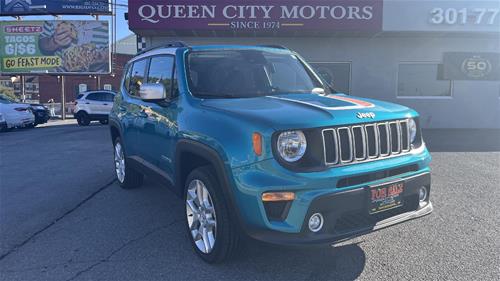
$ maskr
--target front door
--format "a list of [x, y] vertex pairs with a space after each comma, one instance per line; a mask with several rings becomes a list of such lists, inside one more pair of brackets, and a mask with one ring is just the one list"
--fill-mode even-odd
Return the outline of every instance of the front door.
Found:
[[141, 113], [142, 127], [138, 128], [138, 135], [139, 153], [147, 163], [153, 165], [157, 172], [164, 173], [171, 175], [172, 171], [172, 160], [174, 148], [174, 140], [177, 130], [177, 123], [176, 118], [178, 110], [176, 95], [171, 93], [176, 92], [174, 73], [174, 57], [169, 55], [151, 57], [146, 83], [159, 83], [164, 84], [167, 96], [167, 99], [163, 101], [152, 102], [140, 101]]
[[125, 152], [127, 157], [132, 157], [136, 158], [140, 157], [139, 153], [139, 149], [141, 145], [139, 142], [139, 127], [141, 129], [143, 120], [142, 115], [142, 107], [141, 109], [142, 101], [140, 100], [139, 93], [140, 85], [144, 83], [146, 70], [149, 59], [142, 59], [134, 62], [129, 68], [125, 77], [123, 86], [121, 88], [121, 95], [116, 98], [119, 99], [117, 111], [122, 120], [123, 128], [123, 140], [125, 147]]

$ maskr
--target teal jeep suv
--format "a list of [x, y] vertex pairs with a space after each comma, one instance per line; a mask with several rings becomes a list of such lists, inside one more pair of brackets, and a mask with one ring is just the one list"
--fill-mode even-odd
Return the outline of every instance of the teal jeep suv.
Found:
[[324, 244], [347, 239], [428, 214], [433, 210], [429, 197], [431, 183], [429, 165], [431, 157], [421, 136], [418, 114], [407, 107], [385, 102], [348, 96], [337, 92], [325, 83], [297, 53], [280, 46], [188, 46], [179, 42], [147, 50], [137, 55], [126, 66], [121, 88], [109, 117], [117, 179], [123, 188], [140, 187], [145, 173], [163, 182], [185, 201], [185, 223], [188, 235], [197, 254], [206, 262], [220, 262], [235, 252], [242, 236], [279, 244]]

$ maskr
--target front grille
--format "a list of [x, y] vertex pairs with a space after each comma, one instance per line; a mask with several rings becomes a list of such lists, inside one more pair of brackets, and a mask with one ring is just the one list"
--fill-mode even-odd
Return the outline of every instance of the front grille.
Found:
[[402, 154], [410, 151], [411, 147], [408, 126], [408, 120], [397, 120], [388, 122], [372, 123], [345, 127], [323, 129], [324, 156], [326, 165], [343, 165], [356, 162], [363, 162]]

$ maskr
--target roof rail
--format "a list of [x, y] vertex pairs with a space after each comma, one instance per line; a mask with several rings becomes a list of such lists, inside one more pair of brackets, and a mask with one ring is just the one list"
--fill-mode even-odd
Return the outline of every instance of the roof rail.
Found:
[[157, 46], [151, 47], [137, 53], [137, 55], [140, 55], [153, 50], [162, 48], [181, 47], [189, 47], [187, 44], [182, 41], [173, 41]]
[[271, 44], [267, 45], [266, 44], [264, 45], [258, 45], [258, 47], [274, 48], [279, 49], [290, 50], [286, 47], [281, 45], [275, 45]]

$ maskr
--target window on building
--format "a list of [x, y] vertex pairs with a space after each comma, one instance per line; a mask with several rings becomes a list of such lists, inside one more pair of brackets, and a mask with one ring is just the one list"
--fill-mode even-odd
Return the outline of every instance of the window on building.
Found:
[[129, 82], [130, 80], [129, 89], [129, 94], [135, 96], [139, 96], [139, 93], [140, 87], [144, 82], [145, 73], [148, 60], [146, 59], [145, 59], [134, 62], [131, 73], [130, 72], [130, 77]]
[[174, 62], [173, 57], [169, 56], [159, 56], [151, 58], [150, 66], [148, 74], [148, 83], [159, 83], [163, 84], [167, 93], [171, 93], [172, 83], [172, 75], [174, 66]]
[[398, 97], [447, 97], [451, 96], [451, 81], [447, 80], [439, 80], [439, 63], [404, 63], [399, 65], [398, 78]]
[[82, 84], [84, 83], [78, 85], [78, 92], [81, 93], [86, 92], [88, 87], [87, 88], [87, 84]]
[[350, 94], [351, 90], [350, 88], [351, 82], [351, 62], [326, 62], [324, 63], [310, 63], [311, 66], [316, 70], [317, 74], [321, 76], [325, 82], [341, 93]]

